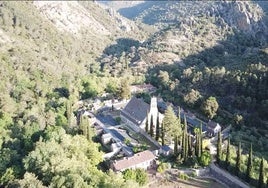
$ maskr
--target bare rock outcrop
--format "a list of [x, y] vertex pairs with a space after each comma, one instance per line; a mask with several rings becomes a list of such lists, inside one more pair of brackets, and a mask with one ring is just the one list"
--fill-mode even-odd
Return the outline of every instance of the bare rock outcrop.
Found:
[[66, 31], [75, 34], [79, 33], [80, 30], [84, 29], [103, 35], [107, 35], [111, 33], [105, 28], [105, 27], [95, 20], [93, 16], [82, 6], [76, 1], [34, 1], [34, 4], [46, 18], [50, 20], [59, 30]]

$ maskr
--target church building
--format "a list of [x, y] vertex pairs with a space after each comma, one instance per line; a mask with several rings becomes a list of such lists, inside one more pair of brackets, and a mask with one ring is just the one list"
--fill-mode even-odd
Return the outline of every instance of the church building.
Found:
[[150, 105], [145, 102], [141, 99], [134, 97], [133, 97], [121, 112], [120, 116], [123, 122], [124, 122], [129, 125], [133, 129], [137, 131], [138, 132], [140, 128], [144, 130], [145, 130], [145, 127], [147, 116], [149, 120], [148, 122], [149, 126], [152, 120], [153, 122], [154, 130], [155, 132], [157, 120], [157, 116], [160, 115], [161, 117], [159, 118], [161, 122], [163, 115], [158, 112], [157, 103], [157, 98], [152, 96]]

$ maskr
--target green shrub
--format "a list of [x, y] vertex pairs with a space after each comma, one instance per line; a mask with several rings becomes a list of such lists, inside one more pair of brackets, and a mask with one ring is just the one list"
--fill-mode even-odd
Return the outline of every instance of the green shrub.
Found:
[[184, 180], [188, 180], [189, 178], [189, 176], [188, 175], [184, 173], [180, 173], [179, 176], [180, 179]]

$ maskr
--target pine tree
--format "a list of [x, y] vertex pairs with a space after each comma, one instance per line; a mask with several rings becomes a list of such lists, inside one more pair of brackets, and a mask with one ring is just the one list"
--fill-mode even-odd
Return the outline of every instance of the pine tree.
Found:
[[181, 137], [182, 133], [182, 130], [178, 121], [178, 119], [173, 110], [171, 106], [168, 106], [167, 111], [166, 109], [165, 115], [162, 122], [162, 129], [164, 133], [167, 138], [171, 138], [174, 141], [175, 136], [180, 137]]
[[241, 165], [241, 142], [239, 142], [238, 150], [237, 151], [236, 166], [235, 170], [235, 174], [238, 176], [240, 171]]
[[226, 158], [225, 162], [226, 168], [227, 169], [230, 164], [231, 157], [230, 156], [230, 138], [228, 138], [228, 143], [227, 147]]
[[[263, 162], [264, 164], [264, 159], [262, 158], [260, 166], [259, 178], [258, 183], [258, 188], [263, 188], [264, 186], [264, 166]], [[267, 180], [268, 182], [268, 179]]]
[[151, 115], [150, 126], [150, 136], [153, 137], [154, 135], [154, 130], [153, 119], [153, 115]]
[[216, 158], [218, 165], [220, 163], [222, 156], [222, 141], [221, 132], [218, 132], [218, 136], [217, 149], [217, 153]]
[[156, 137], [155, 138], [157, 142], [159, 140], [160, 132], [160, 125], [159, 116], [159, 112], [157, 115], [156, 129]]
[[250, 182], [250, 180], [252, 176], [253, 169], [252, 160], [252, 143], [250, 149], [249, 153], [247, 166], [246, 177], [246, 181], [249, 182]]

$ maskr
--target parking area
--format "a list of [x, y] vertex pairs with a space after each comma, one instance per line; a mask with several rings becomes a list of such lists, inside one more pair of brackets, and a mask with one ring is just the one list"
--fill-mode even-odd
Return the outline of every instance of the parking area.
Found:
[[114, 120], [113, 116], [109, 115], [100, 114], [96, 115], [96, 118], [101, 122], [106, 125], [113, 126], [117, 125], [117, 123], [115, 119]]
[[144, 148], [147, 148], [152, 151], [157, 149], [157, 148], [153, 143], [140, 133], [133, 130], [122, 122], [120, 122], [124, 124], [117, 124], [120, 123], [116, 119], [120, 118], [120, 111], [116, 110], [116, 111], [107, 110], [97, 114], [96, 119], [103, 124], [106, 128], [112, 135], [115, 139], [116, 140], [120, 140], [121, 142], [126, 144], [132, 148], [135, 147], [147, 146]]

